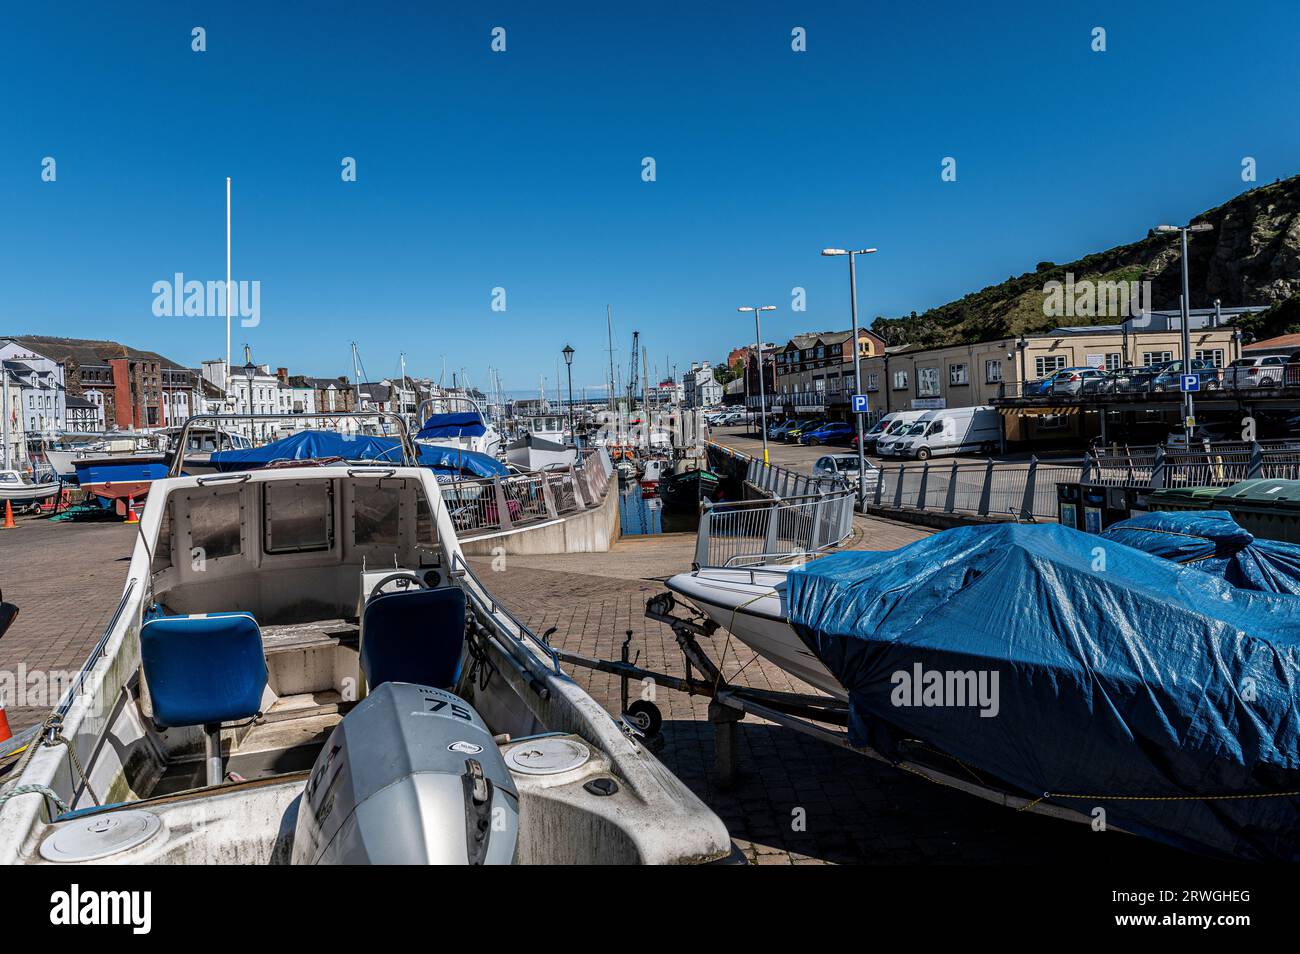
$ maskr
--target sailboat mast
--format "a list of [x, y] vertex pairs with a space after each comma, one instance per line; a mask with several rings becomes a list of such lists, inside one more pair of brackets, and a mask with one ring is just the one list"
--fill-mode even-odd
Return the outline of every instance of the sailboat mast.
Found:
[[612, 340], [612, 306], [607, 304], [607, 347], [609, 362], [609, 384], [608, 397], [610, 410], [615, 410], [615, 389]]
[[223, 390], [228, 391], [230, 387], [231, 373], [231, 316], [232, 294], [231, 247], [231, 177], [226, 177], [226, 278], [225, 311], [226, 333], [226, 357]]

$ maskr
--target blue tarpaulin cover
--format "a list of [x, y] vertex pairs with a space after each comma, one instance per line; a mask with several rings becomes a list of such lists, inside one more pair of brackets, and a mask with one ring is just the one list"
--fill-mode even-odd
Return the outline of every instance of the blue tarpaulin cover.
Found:
[[1221, 577], [1236, 586], [1248, 589], [1300, 596], [1300, 546], [1280, 541], [1259, 539], [1237, 524], [1227, 511], [1150, 512], [1112, 525], [1101, 536]]
[[[339, 457], [349, 461], [373, 461], [400, 464], [403, 458], [400, 443], [396, 438], [360, 435], [342, 435], [332, 431], [306, 430], [260, 447], [214, 452], [209, 459], [219, 471], [235, 471], [259, 468], [275, 461], [288, 460], [306, 460]], [[420, 464], [441, 471], [459, 472], [482, 477], [501, 476], [509, 473], [505, 465], [486, 455], [462, 450], [416, 444]]]
[[440, 414], [432, 414], [424, 423], [416, 437], [420, 439], [432, 439], [454, 437], [474, 437], [481, 436], [487, 431], [479, 413], [470, 411]]
[[[1059, 525], [1000, 525], [952, 529], [889, 553], [846, 552], [819, 559], [788, 574], [788, 618], [800, 637], [846, 688], [850, 698], [850, 740], [893, 758], [917, 757], [909, 738], [957, 758], [993, 786], [1077, 810], [1086, 816], [1102, 806], [1110, 825], [1193, 850], [1243, 858], [1296, 860], [1300, 853], [1300, 798], [1275, 794], [1300, 790], [1300, 598], [1242, 589], [1205, 572]], [[1244, 794], [1271, 797], [1210, 800], [1206, 797]], [[1141, 801], [1118, 796], [1173, 797], [1179, 800]]]

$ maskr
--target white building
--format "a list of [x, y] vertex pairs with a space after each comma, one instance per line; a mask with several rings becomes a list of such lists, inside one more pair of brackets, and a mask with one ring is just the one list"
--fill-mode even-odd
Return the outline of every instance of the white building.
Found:
[[713, 368], [708, 361], [700, 363], [693, 362], [684, 379], [684, 401], [687, 407], [693, 408], [711, 407], [722, 403], [724, 388], [715, 378]]
[[[15, 376], [22, 395], [21, 399], [23, 424], [30, 435], [49, 435], [67, 428], [65, 399], [66, 389], [63, 364], [25, 348], [15, 340], [2, 340], [0, 344], [0, 358]], [[15, 380], [11, 379], [10, 386], [15, 387]]]

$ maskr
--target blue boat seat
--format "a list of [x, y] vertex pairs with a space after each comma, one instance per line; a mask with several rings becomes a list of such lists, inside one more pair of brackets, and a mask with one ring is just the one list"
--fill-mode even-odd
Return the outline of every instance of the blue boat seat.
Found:
[[466, 600], [464, 592], [458, 586], [380, 594], [367, 601], [361, 623], [360, 667], [371, 690], [389, 680], [439, 688], [453, 687], [459, 678], [466, 628]]
[[157, 617], [144, 622], [140, 632], [142, 665], [152, 701], [155, 722], [163, 726], [208, 726], [258, 715], [267, 678], [260, 627], [249, 613], [223, 613], [219, 614]]

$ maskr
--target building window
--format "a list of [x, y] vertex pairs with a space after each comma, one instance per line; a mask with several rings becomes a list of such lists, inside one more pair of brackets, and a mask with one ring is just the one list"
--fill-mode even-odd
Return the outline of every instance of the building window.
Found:
[[999, 383], [1003, 380], [1002, 373], [1002, 363], [1000, 359], [987, 359], [985, 362], [985, 379], [986, 383]]
[[1110, 371], [1119, 370], [1123, 365], [1122, 353], [1108, 353], [1105, 355], [1104, 366], [1105, 370]]
[[1047, 355], [1035, 357], [1035, 371], [1036, 377], [1041, 378], [1045, 377], [1057, 371], [1066, 367], [1066, 359], [1064, 355]]
[[1160, 352], [1143, 352], [1142, 357], [1142, 366], [1146, 367], [1171, 361], [1173, 354], [1169, 351], [1164, 351]]
[[968, 371], [967, 364], [957, 364], [949, 365], [949, 380], [950, 386], [961, 386], [969, 384]]
[[905, 370], [896, 370], [893, 375], [893, 390], [906, 390], [908, 387], [908, 372]]
[[866, 376], [866, 380], [865, 389], [870, 392], [875, 392], [879, 390], [879, 376], [877, 372], [869, 372]]
[[935, 367], [917, 368], [917, 397], [936, 397], [940, 395], [939, 369]]
[[1216, 368], [1222, 368], [1224, 365], [1224, 353], [1223, 349], [1209, 349], [1205, 350], [1194, 350], [1194, 360], [1209, 362]]

